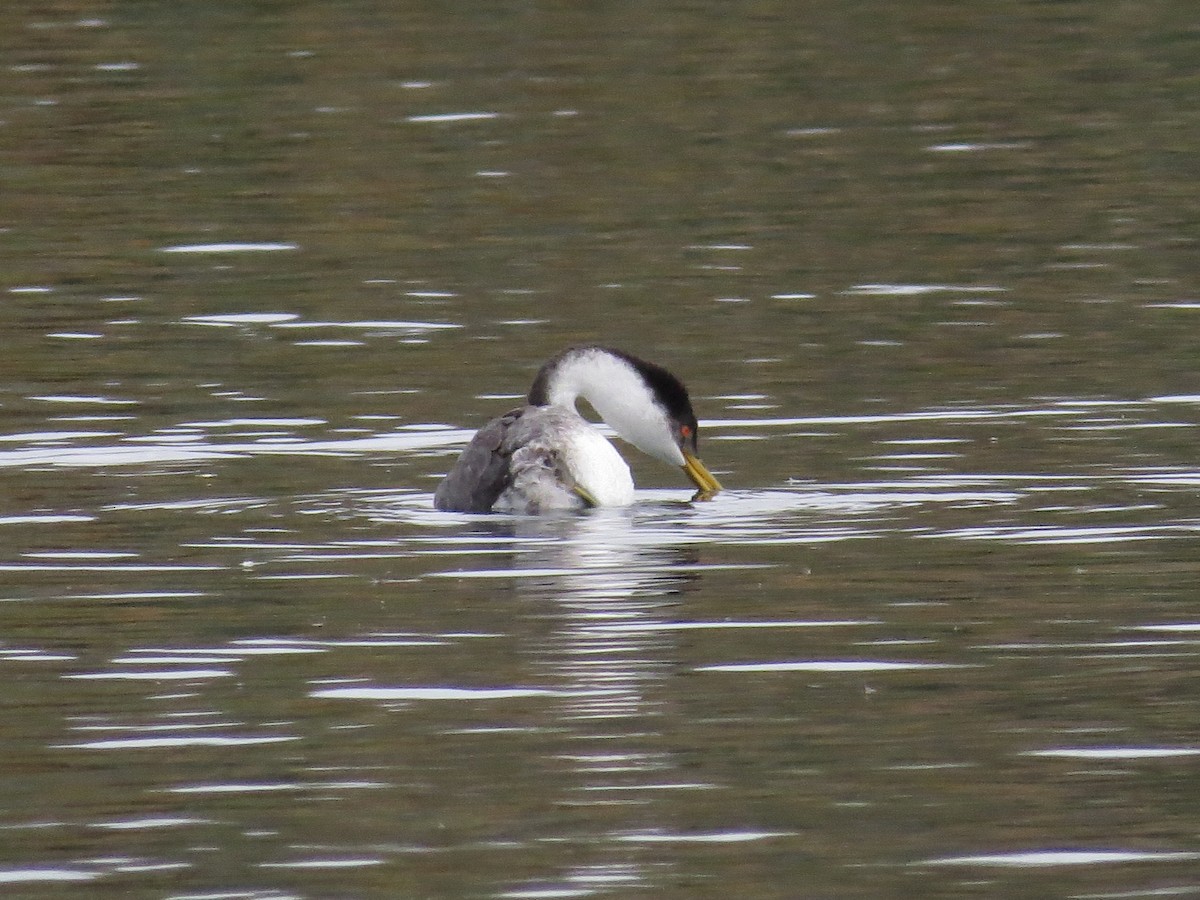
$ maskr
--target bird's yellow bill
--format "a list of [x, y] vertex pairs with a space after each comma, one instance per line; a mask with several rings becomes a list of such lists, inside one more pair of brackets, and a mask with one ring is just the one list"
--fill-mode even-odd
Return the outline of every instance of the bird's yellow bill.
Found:
[[587, 506], [592, 507], [597, 507], [600, 505], [593, 494], [581, 485], [576, 484], [570, 489], [584, 501]]
[[698, 489], [697, 499], [707, 499], [714, 495], [722, 489], [720, 482], [712, 475], [698, 458], [685, 450], [683, 454], [685, 459], [683, 470]]

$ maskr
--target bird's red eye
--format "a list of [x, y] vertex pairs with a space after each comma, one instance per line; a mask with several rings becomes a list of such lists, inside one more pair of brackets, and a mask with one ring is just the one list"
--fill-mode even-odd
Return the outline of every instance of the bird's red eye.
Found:
[[682, 437], [687, 438], [691, 436], [692, 430], [690, 426], [686, 425], [682, 425], [680, 428], [680, 433]]

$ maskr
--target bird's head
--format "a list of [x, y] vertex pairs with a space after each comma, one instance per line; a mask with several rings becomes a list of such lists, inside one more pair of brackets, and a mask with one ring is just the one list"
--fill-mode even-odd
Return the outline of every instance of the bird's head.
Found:
[[698, 489], [699, 495], [710, 496], [722, 489], [720, 484], [698, 458], [698, 423], [686, 389], [680, 380], [668, 370], [619, 350], [596, 346], [572, 347], [547, 363], [537, 377], [529, 399], [534, 405], [557, 404], [573, 406], [577, 396], [586, 399], [605, 422], [623, 438], [648, 455], [681, 468]]

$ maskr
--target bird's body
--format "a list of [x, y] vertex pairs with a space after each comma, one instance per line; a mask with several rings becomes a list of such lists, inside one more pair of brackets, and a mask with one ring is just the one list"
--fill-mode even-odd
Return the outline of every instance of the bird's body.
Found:
[[624, 506], [633, 503], [635, 488], [627, 465], [609, 441], [574, 409], [577, 398], [585, 398], [608, 425], [644, 452], [683, 468], [704, 496], [720, 491], [720, 485], [695, 456], [697, 423], [685, 387], [668, 371], [618, 350], [590, 345], [569, 348], [546, 362], [536, 375], [526, 405], [490, 421], [477, 433], [434, 493], [435, 507], [447, 511], [532, 513], [597, 506]]

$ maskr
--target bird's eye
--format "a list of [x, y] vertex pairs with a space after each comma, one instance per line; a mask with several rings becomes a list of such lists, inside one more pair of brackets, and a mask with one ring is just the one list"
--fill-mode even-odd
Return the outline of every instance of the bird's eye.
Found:
[[686, 425], [682, 425], [680, 428], [680, 433], [683, 438], [689, 438], [692, 434], [692, 430], [690, 426]]

